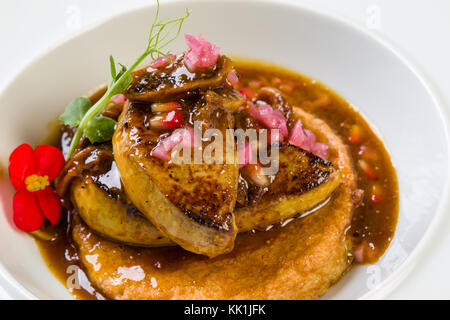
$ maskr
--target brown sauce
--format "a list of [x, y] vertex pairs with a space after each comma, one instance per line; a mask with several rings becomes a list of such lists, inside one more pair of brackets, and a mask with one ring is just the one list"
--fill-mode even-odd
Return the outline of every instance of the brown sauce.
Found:
[[[349, 148], [358, 176], [358, 187], [364, 191], [365, 195], [361, 205], [355, 210], [351, 227], [349, 231], [354, 240], [355, 247], [363, 243], [374, 249], [372, 255], [365, 257], [364, 263], [374, 263], [381, 257], [389, 245], [394, 234], [397, 222], [399, 205], [397, 176], [389, 155], [383, 143], [363, 117], [345, 100], [324, 85], [316, 81], [281, 68], [264, 68], [264, 65], [248, 63], [238, 64], [238, 69], [242, 77], [242, 86], [250, 88], [260, 85], [267, 85], [277, 87], [288, 97], [292, 105], [300, 107], [326, 121], [329, 126], [342, 138]], [[360, 165], [359, 160], [364, 160], [374, 174], [369, 178]], [[378, 202], [371, 201], [375, 186], [378, 196]], [[353, 132], [354, 128], [359, 128], [359, 135]], [[355, 135], [361, 137], [356, 140]]]
[[[366, 248], [360, 263], [374, 263], [380, 258], [387, 248], [394, 234], [398, 215], [398, 186], [396, 173], [389, 156], [382, 142], [359, 113], [352, 108], [346, 101], [326, 87], [316, 81], [281, 68], [258, 63], [240, 62], [235, 65], [240, 77], [239, 87], [252, 89], [256, 89], [262, 86], [272, 86], [281, 90], [292, 105], [300, 107], [326, 121], [329, 126], [338, 134], [347, 145], [350, 151], [358, 177], [358, 187], [364, 191], [364, 197], [359, 207], [354, 211], [352, 223], [348, 233], [356, 248], [361, 247]], [[65, 285], [70, 274], [66, 272], [70, 266], [76, 264], [80, 265], [76, 250], [72, 244], [71, 238], [65, 233], [67, 223], [60, 227], [62, 233], [67, 235], [54, 242], [36, 240], [45, 261], [50, 269], [60, 281]], [[163, 258], [162, 264], [170, 268], [177, 268], [177, 263], [175, 257], [189, 258], [192, 254], [178, 248], [152, 249]], [[267, 231], [244, 234], [239, 237], [244, 241], [251, 238], [254, 246], [269, 241], [279, 233], [283, 231], [281, 225]], [[95, 299], [103, 297], [86, 282], [81, 289], [70, 289], [71, 293], [78, 299]], [[139, 256], [148, 249], [129, 247], [129, 256]], [[319, 210], [332, 210], [332, 202]], [[98, 93], [90, 97], [94, 100], [98, 99]]]

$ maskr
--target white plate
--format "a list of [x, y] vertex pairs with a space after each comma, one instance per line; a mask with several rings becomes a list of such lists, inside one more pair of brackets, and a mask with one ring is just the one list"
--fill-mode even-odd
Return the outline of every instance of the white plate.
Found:
[[[222, 48], [224, 53], [245, 56], [270, 61], [315, 78], [329, 86], [358, 108], [381, 134], [396, 167], [400, 186], [400, 214], [396, 234], [390, 247], [382, 259], [375, 265], [353, 268], [324, 298], [357, 298], [382, 297], [407, 275], [417, 261], [421, 251], [447, 205], [449, 173], [449, 146], [446, 126], [437, 100], [421, 76], [390, 47], [347, 22], [294, 4], [271, 1], [218, 0], [214, 1], [178, 1], [160, 5], [164, 18], [182, 15], [186, 6], [193, 11], [183, 30], [187, 33], [202, 34]], [[24, 142], [37, 144], [49, 134], [49, 124], [62, 112], [65, 105], [73, 98], [104, 82], [108, 73], [108, 56], [111, 52], [119, 62], [130, 64], [144, 48], [148, 30], [154, 15], [154, 6], [123, 14], [87, 30], [49, 50], [23, 69], [0, 94], [0, 138], [0, 165], [6, 171], [9, 154], [14, 147]], [[0, 181], [0, 286], [13, 298], [71, 298], [70, 294], [47, 269], [33, 240], [15, 228], [11, 220], [11, 200], [13, 192], [5, 173]], [[171, 48], [175, 53], [186, 48], [181, 36]]]

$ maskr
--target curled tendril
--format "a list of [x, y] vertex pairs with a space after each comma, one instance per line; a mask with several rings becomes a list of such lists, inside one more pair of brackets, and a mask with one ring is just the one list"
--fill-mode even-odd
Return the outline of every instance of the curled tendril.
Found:
[[112, 96], [122, 92], [131, 82], [131, 73], [146, 57], [150, 56], [154, 60], [163, 55], [172, 64], [172, 60], [168, 54], [162, 51], [166, 47], [176, 39], [180, 34], [183, 23], [189, 16], [189, 10], [186, 9], [185, 15], [179, 18], [163, 21], [159, 21], [159, 1], [157, 0], [156, 14], [151, 27], [146, 49], [127, 70], [123, 65], [120, 73], [116, 75], [114, 59], [110, 56], [111, 68], [111, 80], [108, 85], [108, 89], [105, 93], [86, 113], [80, 122], [72, 140], [66, 160], [72, 156], [79, 143], [84, 131], [88, 126], [90, 120], [100, 114], [110, 101]]

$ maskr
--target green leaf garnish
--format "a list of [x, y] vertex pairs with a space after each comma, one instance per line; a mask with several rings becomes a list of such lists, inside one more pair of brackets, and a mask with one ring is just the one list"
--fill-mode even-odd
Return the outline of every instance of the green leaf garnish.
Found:
[[115, 130], [116, 121], [110, 118], [106, 117], [94, 117], [88, 122], [88, 126], [85, 128], [83, 132], [88, 139], [93, 143], [100, 143], [111, 140]]
[[[102, 117], [97, 117], [91, 118], [83, 129], [78, 128], [78, 130], [83, 130], [83, 134], [89, 139], [91, 143], [99, 143], [111, 140], [114, 132], [116, 122], [112, 118]], [[65, 111], [59, 118], [65, 125], [74, 126], [78, 126], [88, 111], [91, 107], [91, 103], [89, 99], [85, 97], [79, 97], [70, 102]]]
[[[110, 140], [114, 131], [115, 120], [104, 117], [97, 117], [104, 109], [114, 95], [122, 93], [131, 84], [132, 80], [131, 72], [147, 57], [150, 55], [153, 60], [162, 56], [171, 61], [167, 53], [162, 52], [163, 49], [177, 38], [180, 33], [182, 25], [185, 20], [189, 15], [187, 8], [185, 15], [179, 18], [166, 21], [158, 21], [159, 15], [159, 1], [157, 0], [157, 6], [155, 18], [151, 27], [147, 46], [145, 50], [128, 69], [120, 63], [121, 69], [116, 75], [116, 64], [113, 57], [110, 55], [110, 77], [107, 90], [103, 96], [91, 107], [87, 108], [85, 102], [79, 106], [81, 100], [76, 99], [69, 104], [65, 112], [60, 118], [63, 123], [74, 126], [78, 126], [71, 143], [69, 151], [66, 159], [70, 158], [73, 154], [83, 134], [87, 136], [91, 142], [101, 142]], [[81, 113], [84, 116], [80, 117]]]
[[69, 103], [65, 111], [59, 118], [65, 125], [74, 126], [78, 126], [82, 120], [87, 111], [91, 108], [91, 103], [89, 99], [85, 97], [78, 97]]

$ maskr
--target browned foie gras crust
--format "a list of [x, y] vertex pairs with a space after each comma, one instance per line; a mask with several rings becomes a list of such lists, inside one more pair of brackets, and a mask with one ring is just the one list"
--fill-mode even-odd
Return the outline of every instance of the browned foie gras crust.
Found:
[[[282, 144], [279, 149], [278, 171], [275, 176], [273, 181], [266, 187], [260, 187], [252, 186], [247, 193], [249, 203], [245, 206], [237, 208], [235, 212], [236, 222], [239, 232], [265, 228], [272, 224], [276, 223], [313, 209], [328, 199], [336, 188], [339, 186], [340, 180], [339, 172], [334, 168], [331, 162], [320, 158], [309, 152], [292, 145]], [[256, 197], [260, 197], [253, 204], [251, 199]]]
[[149, 67], [145, 67], [132, 73], [133, 79], [132, 83], [125, 93], [128, 99], [132, 101], [157, 102], [189, 96], [194, 94], [221, 86], [225, 82], [228, 72], [232, 70], [232, 65], [230, 60], [224, 56], [220, 56], [216, 66], [210, 71], [203, 73], [192, 73], [188, 71], [183, 62], [184, 55], [179, 55], [173, 63], [163, 68], [154, 69]]

